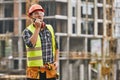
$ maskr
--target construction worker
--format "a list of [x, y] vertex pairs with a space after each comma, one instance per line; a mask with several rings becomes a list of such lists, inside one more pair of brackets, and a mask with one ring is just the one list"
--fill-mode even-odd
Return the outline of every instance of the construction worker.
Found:
[[47, 24], [45, 24], [43, 20], [44, 18], [44, 14], [45, 10], [43, 9], [41, 5], [37, 4], [34, 4], [29, 8], [28, 15], [30, 18], [32, 22], [23, 32], [23, 39], [25, 43], [26, 47], [27, 55], [27, 68], [26, 72], [27, 80], [56, 80], [56, 76], [57, 76], [56, 70], [58, 66], [58, 45], [55, 38], [54, 31], [51, 25]]

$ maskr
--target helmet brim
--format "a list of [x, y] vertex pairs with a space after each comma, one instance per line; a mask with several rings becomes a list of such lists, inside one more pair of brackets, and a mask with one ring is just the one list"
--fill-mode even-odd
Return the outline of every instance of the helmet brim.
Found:
[[33, 11], [28, 14], [30, 17], [32, 14], [33, 13], [36, 11], [46, 12], [45, 11], [44, 9], [37, 9]]

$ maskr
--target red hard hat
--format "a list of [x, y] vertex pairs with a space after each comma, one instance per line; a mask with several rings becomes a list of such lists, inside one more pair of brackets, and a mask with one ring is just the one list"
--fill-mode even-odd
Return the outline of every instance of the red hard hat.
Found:
[[33, 4], [29, 9], [28, 13], [29, 17], [34, 11], [38, 10], [44, 12], [46, 11], [42, 8], [42, 6], [38, 4]]

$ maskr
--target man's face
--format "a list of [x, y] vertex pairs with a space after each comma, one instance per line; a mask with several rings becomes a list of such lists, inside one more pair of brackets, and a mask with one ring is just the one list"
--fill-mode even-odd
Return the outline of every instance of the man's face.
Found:
[[36, 11], [32, 13], [31, 17], [36, 19], [40, 19], [42, 22], [44, 17], [44, 12], [40, 11]]

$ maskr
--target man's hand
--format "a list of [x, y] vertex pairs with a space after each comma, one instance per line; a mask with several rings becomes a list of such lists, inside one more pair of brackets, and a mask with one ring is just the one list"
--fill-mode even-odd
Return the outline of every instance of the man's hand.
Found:
[[36, 45], [37, 37], [38, 39], [39, 32], [41, 28], [41, 23], [42, 25], [41, 19], [33, 19], [33, 22], [35, 23], [33, 23], [35, 27], [35, 31], [31, 37], [30, 36], [30, 40], [34, 47]]
[[40, 20], [42, 19], [35, 19], [34, 24], [36, 29], [37, 28], [41, 28], [42, 21]]
[[56, 69], [57, 69], [59, 65], [58, 62], [54, 62], [55, 68]]

